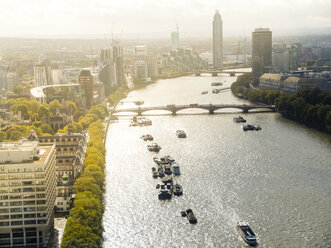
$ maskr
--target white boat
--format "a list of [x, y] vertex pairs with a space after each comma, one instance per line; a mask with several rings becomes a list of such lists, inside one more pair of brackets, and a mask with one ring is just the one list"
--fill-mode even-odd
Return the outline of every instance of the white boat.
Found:
[[239, 233], [245, 242], [250, 245], [255, 245], [257, 242], [256, 237], [254, 233], [249, 226], [247, 222], [241, 221], [240, 220], [237, 224], [237, 229]]

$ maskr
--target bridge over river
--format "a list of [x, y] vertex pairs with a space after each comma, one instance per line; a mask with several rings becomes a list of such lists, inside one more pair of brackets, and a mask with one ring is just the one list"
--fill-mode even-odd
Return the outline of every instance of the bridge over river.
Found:
[[239, 109], [243, 111], [241, 112], [247, 113], [251, 110], [260, 110], [264, 112], [274, 112], [275, 110], [274, 105], [251, 105], [241, 104], [243, 105], [237, 104], [193, 104], [181, 105], [169, 104], [171, 105], [161, 106], [142, 107], [130, 108], [116, 108], [110, 109], [110, 114], [123, 113], [135, 113], [141, 115], [149, 111], [162, 110], [167, 111], [174, 115], [178, 112], [185, 109], [202, 109], [207, 110], [210, 114], [214, 114], [216, 110], [225, 109]]

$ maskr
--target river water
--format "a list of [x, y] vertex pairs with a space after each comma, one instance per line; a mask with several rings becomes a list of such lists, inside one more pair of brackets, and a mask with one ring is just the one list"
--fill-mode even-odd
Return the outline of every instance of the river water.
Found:
[[[283, 118], [278, 113], [256, 113], [242, 114], [248, 123], [261, 125], [262, 131], [242, 131], [239, 124], [233, 122], [234, 113], [210, 114], [188, 114], [202, 111], [192, 109], [183, 111], [175, 116], [168, 115], [147, 117], [153, 120], [153, 125], [146, 127], [129, 127], [129, 118], [122, 117], [117, 123], [112, 123], [107, 134], [105, 213], [104, 218], [104, 247], [247, 247], [235, 229], [236, 221], [247, 220], [257, 236], [259, 247], [331, 247], [331, 140], [329, 136]], [[209, 103], [246, 103], [234, 97], [229, 90], [219, 94], [211, 94], [211, 82], [217, 81], [224, 82], [223, 87], [229, 86], [236, 79], [225, 74], [217, 78], [206, 75], [199, 77], [191, 76], [160, 81], [143, 89], [131, 92], [120, 107], [131, 107], [134, 100], [145, 100], [145, 106], [154, 106], [172, 104]], [[159, 181], [152, 178], [151, 171], [154, 156], [161, 157], [167, 155], [174, 157], [181, 168], [181, 176], [175, 178], [183, 187], [183, 196], [179, 197], [174, 196], [171, 201], [160, 201], [155, 187]], [[146, 143], [138, 137], [149, 133], [153, 135], [155, 140], [162, 148], [159, 154], [148, 152]], [[188, 208], [192, 208], [198, 220], [198, 225], [190, 225], [186, 218], [180, 217], [180, 211]], [[187, 134], [187, 139], [178, 139], [175, 134], [176, 129], [184, 129]], [[209, 90], [208, 94], [200, 95], [203, 90]]]

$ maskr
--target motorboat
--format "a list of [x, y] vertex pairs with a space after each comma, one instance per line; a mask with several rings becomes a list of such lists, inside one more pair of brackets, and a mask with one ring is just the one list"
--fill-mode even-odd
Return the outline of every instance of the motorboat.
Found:
[[177, 137], [180, 138], [186, 138], [186, 134], [184, 130], [177, 130], [176, 133]]
[[176, 183], [173, 187], [173, 191], [174, 195], [179, 196], [183, 194], [183, 190], [181, 185], [177, 184]]
[[248, 124], [246, 124], [242, 126], [242, 128], [244, 131], [253, 130], [257, 130], [257, 131], [262, 129], [259, 125], [257, 126], [252, 125]]
[[207, 94], [209, 92], [207, 91], [202, 91], [201, 94]]
[[183, 217], [187, 217], [187, 218], [191, 224], [196, 224], [197, 222], [197, 220], [194, 215], [192, 209], [188, 209], [185, 211], [181, 211], [181, 216]]
[[241, 116], [236, 116], [238, 117], [233, 117], [233, 121], [237, 123], [244, 122], [242, 123], [246, 123], [246, 120]]
[[142, 135], [141, 138], [142, 139], [145, 141], [153, 141], [153, 136], [149, 134], [145, 134], [147, 135]]
[[237, 229], [239, 233], [245, 242], [250, 245], [256, 245], [257, 243], [256, 235], [254, 233], [251, 229], [248, 223], [243, 221], [239, 221], [237, 224]]
[[167, 175], [171, 175], [173, 173], [171, 169], [171, 165], [170, 164], [166, 164], [164, 167], [164, 173]]
[[212, 93], [217, 94], [221, 91], [218, 89], [214, 89], [213, 88]]
[[172, 198], [172, 195], [171, 190], [164, 188], [166, 189], [162, 189], [162, 186], [159, 192], [159, 195], [158, 196], [159, 200], [167, 200]]
[[159, 152], [161, 148], [158, 144], [154, 143], [152, 145], [148, 145], [147, 148], [149, 151], [155, 152]]
[[172, 157], [168, 155], [163, 158], [169, 163], [172, 164], [175, 162], [175, 159], [172, 158]]
[[152, 174], [153, 178], [157, 178], [158, 176], [158, 172], [156, 168], [154, 167], [152, 167]]
[[180, 169], [179, 165], [177, 165], [176, 163], [172, 165], [172, 170], [173, 174], [177, 176], [178, 175], [180, 175]]

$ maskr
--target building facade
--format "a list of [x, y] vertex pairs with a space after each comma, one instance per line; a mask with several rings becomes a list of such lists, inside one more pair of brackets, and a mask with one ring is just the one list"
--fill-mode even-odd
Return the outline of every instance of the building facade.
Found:
[[216, 11], [213, 21], [213, 65], [215, 69], [221, 69], [223, 66], [223, 31], [221, 15], [220, 16], [219, 11]]
[[0, 247], [47, 247], [52, 236], [54, 224], [54, 205], [56, 197], [55, 157], [55, 145], [38, 146], [38, 141], [22, 141], [10, 143], [0, 143]]
[[56, 191], [55, 212], [68, 212], [70, 209], [70, 204], [74, 190], [74, 183], [77, 177], [79, 177], [83, 170], [83, 162], [85, 158], [85, 154], [87, 146], [88, 139], [86, 133], [72, 133], [70, 134], [65, 133], [52, 136], [42, 136], [38, 137], [40, 144], [51, 145], [55, 144], [55, 150], [56, 164], [54, 165], [55, 169], [56, 179], [57, 177], [56, 186]]
[[252, 76], [253, 84], [258, 85], [259, 83], [259, 78], [265, 73], [267, 73], [271, 71], [272, 67], [272, 32], [267, 28], [258, 28], [253, 32], [252, 33]]

